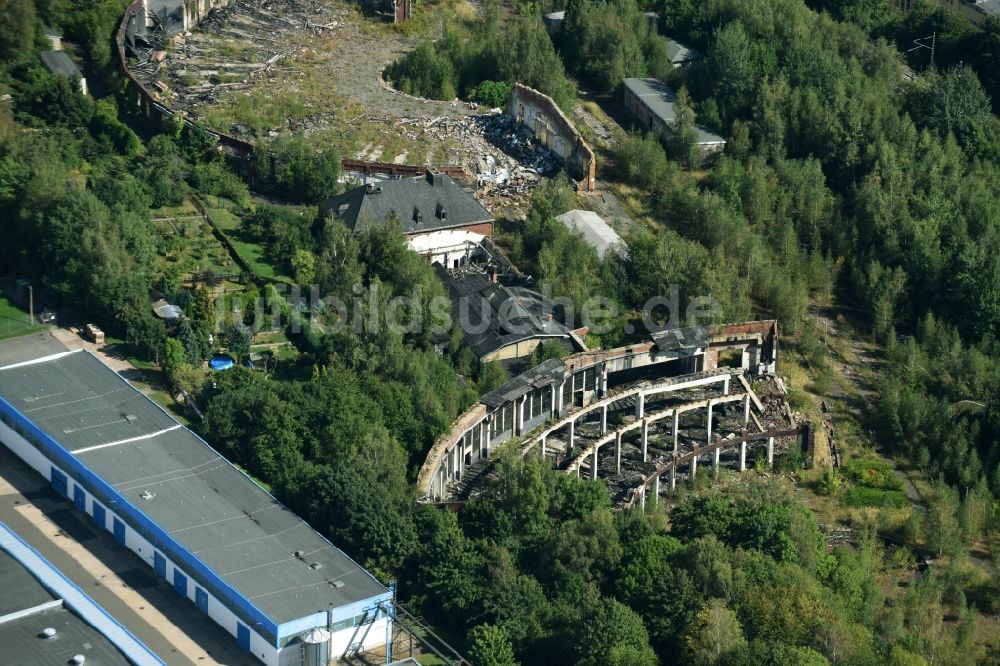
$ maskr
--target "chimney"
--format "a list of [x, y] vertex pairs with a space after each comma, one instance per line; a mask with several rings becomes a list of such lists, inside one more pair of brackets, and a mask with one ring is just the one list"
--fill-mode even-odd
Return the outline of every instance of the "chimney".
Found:
[[553, 314], [552, 312], [548, 312], [547, 315], [547, 321], [553, 321]]
[[498, 271], [496, 267], [490, 264], [488, 271], [489, 279], [490, 283], [494, 284], [498, 283]]
[[432, 169], [428, 169], [426, 172], [426, 176], [428, 183], [435, 187], [439, 187], [443, 185], [443, 175], [440, 171]]
[[366, 193], [369, 194], [373, 194], [375, 191], [375, 187], [374, 183], [367, 183], [366, 188]]

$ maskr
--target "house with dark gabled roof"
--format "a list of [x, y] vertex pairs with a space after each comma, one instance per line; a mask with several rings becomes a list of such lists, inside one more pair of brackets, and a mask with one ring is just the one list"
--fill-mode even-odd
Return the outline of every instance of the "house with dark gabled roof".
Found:
[[382, 225], [392, 216], [398, 218], [403, 233], [409, 240], [421, 235], [445, 230], [466, 231], [492, 237], [494, 217], [473, 195], [447, 174], [429, 170], [425, 175], [386, 180], [358, 187], [321, 203], [319, 207], [321, 223], [334, 216], [355, 232], [362, 232], [371, 225]]

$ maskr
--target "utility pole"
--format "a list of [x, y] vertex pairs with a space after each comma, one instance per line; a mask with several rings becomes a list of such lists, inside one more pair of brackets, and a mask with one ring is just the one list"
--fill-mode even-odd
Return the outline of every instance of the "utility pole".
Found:
[[[907, 53], [920, 49], [930, 49], [930, 67], [933, 68], [935, 63], [936, 45], [936, 30], [930, 37], [918, 38], [913, 40], [915, 46], [907, 50]], [[930, 39], [930, 44], [925, 43]]]
[[29, 325], [34, 325], [33, 302], [33, 286], [28, 284], [29, 296]]

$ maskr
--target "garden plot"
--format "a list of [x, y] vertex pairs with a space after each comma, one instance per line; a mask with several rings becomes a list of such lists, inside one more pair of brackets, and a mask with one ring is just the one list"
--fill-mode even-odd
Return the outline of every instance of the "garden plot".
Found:
[[193, 208], [183, 207], [165, 212], [154, 213], [153, 221], [158, 233], [157, 248], [159, 262], [164, 273], [178, 275], [182, 281], [187, 282], [197, 279], [204, 279], [207, 275], [222, 276], [238, 274], [240, 270], [227, 250], [214, 235], [212, 229], [207, 220]]

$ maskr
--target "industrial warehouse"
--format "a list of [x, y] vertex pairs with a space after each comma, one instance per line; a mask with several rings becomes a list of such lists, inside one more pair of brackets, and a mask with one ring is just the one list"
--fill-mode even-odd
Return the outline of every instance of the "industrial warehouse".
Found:
[[393, 593], [190, 431], [87, 351], [50, 353], [46, 355], [0, 366], [0, 441], [51, 482], [53, 487], [147, 564], [180, 595], [188, 599], [235, 638], [241, 647], [269, 666], [317, 663], [385, 645], [392, 628]]

